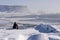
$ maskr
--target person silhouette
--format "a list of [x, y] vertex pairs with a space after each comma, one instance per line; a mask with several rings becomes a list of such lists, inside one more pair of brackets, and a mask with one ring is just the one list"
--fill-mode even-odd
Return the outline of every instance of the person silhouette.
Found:
[[18, 29], [18, 26], [16, 22], [14, 22], [13, 27], [13, 29]]

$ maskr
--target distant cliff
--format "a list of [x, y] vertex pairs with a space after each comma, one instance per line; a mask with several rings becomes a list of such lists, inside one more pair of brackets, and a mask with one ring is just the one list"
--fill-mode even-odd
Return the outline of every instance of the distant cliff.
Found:
[[23, 6], [13, 5], [0, 5], [0, 12], [29, 12], [27, 6]]

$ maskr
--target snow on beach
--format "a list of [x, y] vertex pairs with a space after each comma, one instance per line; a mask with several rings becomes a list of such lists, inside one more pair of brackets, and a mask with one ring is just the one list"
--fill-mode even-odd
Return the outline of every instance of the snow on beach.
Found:
[[36, 31], [32, 32], [31, 31], [35, 29], [31, 29], [21, 30], [7, 30], [3, 29], [5, 30], [0, 30], [0, 40], [2, 39], [6, 40], [4, 39], [15, 40], [13, 39], [18, 40], [27, 40], [28, 37], [33, 34], [37, 32]]
[[[0, 40], [46, 40], [55, 39], [55, 40], [58, 39], [60, 40], [60, 36], [56, 35], [55, 36], [53, 32], [53, 35], [48, 33], [43, 33], [39, 32], [33, 28], [28, 28], [30, 29], [25, 29], [21, 30], [17, 29], [19, 30], [13, 29], [15, 30], [5, 30], [7, 29], [2, 30], [4, 29], [0, 30]], [[58, 34], [58, 33], [57, 32], [57, 34]], [[51, 39], [49, 39], [49, 38], [50, 38]]]

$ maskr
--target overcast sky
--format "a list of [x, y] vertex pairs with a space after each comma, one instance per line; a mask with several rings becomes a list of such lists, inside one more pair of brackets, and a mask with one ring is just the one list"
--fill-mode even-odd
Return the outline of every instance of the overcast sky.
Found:
[[41, 12], [41, 10], [45, 12], [60, 12], [60, 0], [0, 0], [0, 5], [24, 5], [28, 6], [29, 9], [33, 11], [35, 11], [40, 10]]

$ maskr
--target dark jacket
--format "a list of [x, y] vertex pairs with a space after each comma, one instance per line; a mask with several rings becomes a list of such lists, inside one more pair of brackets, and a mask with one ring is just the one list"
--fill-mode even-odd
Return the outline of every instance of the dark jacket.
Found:
[[16, 22], [14, 22], [13, 27], [13, 29], [18, 29], [18, 26]]

